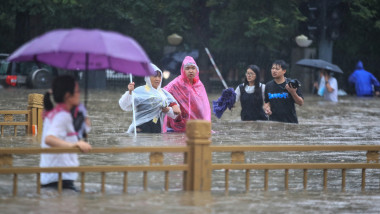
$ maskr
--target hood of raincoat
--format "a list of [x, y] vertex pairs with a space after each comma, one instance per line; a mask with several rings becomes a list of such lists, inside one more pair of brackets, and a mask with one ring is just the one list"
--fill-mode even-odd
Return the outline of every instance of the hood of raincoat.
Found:
[[[205, 88], [203, 84], [199, 78], [199, 69], [194, 59], [190, 56], [186, 56], [182, 63], [181, 70], [181, 75], [177, 77], [166, 86], [164, 88], [170, 93], [171, 93], [180, 105], [181, 110], [181, 114], [182, 120], [178, 121], [170, 118], [168, 118], [168, 125], [176, 131], [181, 132], [185, 131], [185, 125], [187, 120], [192, 119], [200, 119], [207, 120], [211, 121], [211, 114], [210, 105], [207, 94]], [[197, 68], [197, 72], [193, 80], [193, 84], [192, 85], [185, 73], [185, 67], [189, 65], [193, 65]]]
[[181, 70], [181, 76], [184, 81], [190, 84], [190, 81], [186, 75], [185, 71], [185, 67], [192, 65], [196, 67], [197, 71], [197, 72], [194, 78], [193, 79], [193, 83], [197, 83], [195, 82], [199, 81], [199, 69], [194, 59], [190, 56], [186, 56], [182, 63]]
[[[161, 76], [160, 74], [161, 78], [161, 81], [157, 89], [160, 89], [161, 88], [162, 80], [162, 73], [161, 69], [158, 68], [155, 64], [151, 63], [151, 65], [154, 71], [157, 72], [157, 71], [160, 72]], [[145, 79], [146, 85], [147, 85], [151, 88], [153, 88], [150, 78], [152, 76], [145, 76], [144, 81]]]
[[356, 66], [357, 71], [358, 70], [362, 70], [363, 69], [364, 71], [364, 67], [362, 61], [358, 61], [357, 65]]
[[[145, 77], [146, 85], [138, 87], [133, 91], [133, 95], [135, 104], [136, 114], [136, 126], [143, 124], [151, 120], [156, 121], [160, 119], [161, 126], [162, 132], [166, 132], [165, 119], [166, 114], [163, 113], [162, 110], [163, 107], [167, 107], [171, 103], [175, 102], [178, 104], [172, 95], [165, 90], [161, 88], [162, 78], [162, 72], [156, 65], [152, 64], [151, 65], [155, 71], [159, 71], [161, 74], [161, 82], [159, 86], [155, 89], [152, 85], [150, 80], [150, 76]], [[131, 133], [133, 130], [133, 123], [129, 128], [128, 133]]]

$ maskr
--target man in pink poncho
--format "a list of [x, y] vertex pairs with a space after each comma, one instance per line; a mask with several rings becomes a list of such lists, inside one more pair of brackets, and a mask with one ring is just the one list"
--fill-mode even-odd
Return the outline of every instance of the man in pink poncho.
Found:
[[205, 88], [203, 84], [199, 78], [199, 69], [194, 59], [190, 56], [186, 56], [182, 63], [181, 70], [181, 75], [177, 77], [166, 86], [163, 88], [173, 95], [174, 98], [176, 99], [180, 106], [181, 113], [176, 119], [168, 118], [168, 128], [172, 129], [176, 132], [184, 132], [186, 127], [187, 120], [195, 119], [199, 119], [211, 121], [211, 114], [210, 105], [207, 94]]

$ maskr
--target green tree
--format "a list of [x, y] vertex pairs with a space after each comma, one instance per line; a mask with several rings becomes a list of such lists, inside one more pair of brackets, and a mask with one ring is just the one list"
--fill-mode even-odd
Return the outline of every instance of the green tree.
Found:
[[380, 61], [378, 60], [380, 57], [380, 43], [378, 37], [380, 33], [380, 1], [372, 0], [355, 0], [349, 1], [344, 1], [345, 7], [345, 12], [342, 18], [341, 37], [336, 40], [334, 44], [334, 52], [333, 61], [343, 69], [344, 75], [342, 76], [343, 88], [347, 88], [346, 82], [348, 77], [353, 71], [358, 60], [362, 60], [366, 70], [372, 72], [380, 80]]
[[[225, 71], [236, 67], [243, 71], [248, 64], [256, 64], [264, 68], [268, 68], [273, 60], [277, 58], [281, 58], [289, 62], [290, 60], [290, 50], [294, 43], [292, 39], [297, 35], [298, 21], [305, 17], [298, 10], [298, 1], [287, 1], [275, 0], [271, 1], [249, 0], [239, 0], [237, 1], [228, 1], [227, 7], [219, 13], [213, 13], [212, 18], [212, 27], [213, 33], [211, 39], [212, 43], [212, 47], [217, 56], [225, 62]], [[234, 60], [226, 60], [230, 58]]]

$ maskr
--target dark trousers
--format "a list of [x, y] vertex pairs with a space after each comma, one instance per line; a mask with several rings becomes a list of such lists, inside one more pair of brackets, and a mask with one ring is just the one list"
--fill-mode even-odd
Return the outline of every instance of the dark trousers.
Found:
[[[79, 191], [75, 188], [74, 184], [74, 181], [72, 180], [62, 180], [62, 188], [65, 189], [70, 189], [75, 191]], [[46, 185], [42, 185], [40, 186], [44, 188], [46, 187], [50, 187], [58, 189], [58, 182], [51, 182], [53, 183], [44, 184]]]
[[155, 123], [151, 120], [147, 122], [136, 127], [137, 128], [137, 132], [142, 133], [161, 133], [161, 125], [159, 117], [156, 123]]

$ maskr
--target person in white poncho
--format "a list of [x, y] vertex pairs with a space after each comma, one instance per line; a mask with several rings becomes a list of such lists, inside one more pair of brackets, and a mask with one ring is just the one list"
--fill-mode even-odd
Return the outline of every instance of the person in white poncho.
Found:
[[[180, 110], [179, 105], [172, 95], [161, 87], [162, 79], [162, 71], [158, 67], [153, 64], [151, 64], [154, 70], [157, 72], [155, 76], [149, 76], [145, 77], [146, 85], [138, 87], [134, 90], [134, 81], [128, 85], [128, 89], [119, 101], [119, 105], [123, 111], [132, 111], [132, 93], [133, 91], [136, 119], [136, 131], [142, 133], [166, 133], [166, 115], [174, 119], [181, 113]], [[133, 121], [128, 130], [127, 133], [132, 133], [134, 129]]]

